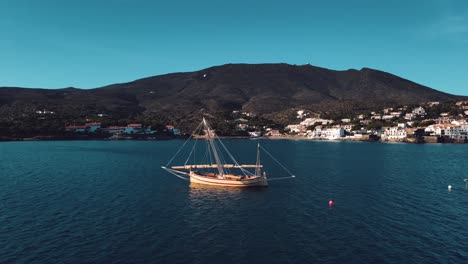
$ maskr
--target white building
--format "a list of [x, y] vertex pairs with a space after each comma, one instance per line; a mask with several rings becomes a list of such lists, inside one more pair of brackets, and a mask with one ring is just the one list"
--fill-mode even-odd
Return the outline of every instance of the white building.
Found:
[[335, 139], [341, 138], [345, 136], [345, 131], [343, 127], [340, 127], [336, 128], [327, 128], [321, 129], [323, 128], [317, 128], [315, 129], [313, 134], [312, 137], [319, 138], [324, 138], [332, 140]]
[[252, 131], [254, 132], [249, 132], [250, 137], [260, 137], [262, 133], [259, 131]]
[[304, 125], [298, 124], [293, 124], [289, 125], [284, 129], [289, 130], [290, 133], [301, 133], [306, 131], [306, 127]]
[[236, 129], [245, 131], [249, 126], [246, 124], [240, 123], [242, 124], [236, 124]]
[[267, 134], [267, 136], [273, 136], [271, 137], [280, 136], [283, 135], [278, 131], [280, 130], [270, 130]]
[[349, 132], [352, 130], [353, 125], [349, 124], [347, 124], [345, 125], [340, 126], [346, 131]]
[[417, 116], [413, 113], [406, 113], [404, 117], [406, 120], [414, 120], [416, 117]]
[[344, 118], [340, 120], [344, 123], [350, 123], [351, 121], [351, 119], [349, 118]]
[[436, 125], [431, 125], [426, 128], [425, 131], [426, 132], [433, 136], [443, 136], [455, 139], [463, 139], [467, 137], [468, 129], [468, 125], [462, 125], [458, 126], [453, 124], [434, 124]]
[[335, 139], [340, 138], [345, 136], [345, 132], [344, 128], [340, 127], [338, 128], [328, 128], [324, 130], [322, 130], [322, 135], [323, 135], [328, 139]]
[[307, 118], [299, 124], [303, 125], [306, 126], [306, 127], [314, 125], [317, 121], [318, 123], [317, 118]]
[[414, 114], [419, 116], [423, 116], [426, 115], [425, 109], [423, 107], [419, 106], [419, 107], [413, 109], [412, 112]]
[[333, 123], [333, 120], [322, 119], [318, 118], [306, 118], [305, 120], [300, 123], [302, 125], [306, 127], [314, 125], [315, 123], [319, 123], [320, 124], [325, 125]]
[[37, 110], [36, 113], [39, 114], [45, 115], [46, 114], [55, 114], [55, 113], [54, 111], [44, 110]]
[[382, 137], [384, 139], [395, 140], [399, 140], [403, 139], [407, 137], [407, 134], [406, 129], [399, 127], [385, 127], [384, 130]]
[[297, 118], [300, 119], [301, 119], [306, 116], [305, 111], [304, 110], [301, 110], [297, 111]]

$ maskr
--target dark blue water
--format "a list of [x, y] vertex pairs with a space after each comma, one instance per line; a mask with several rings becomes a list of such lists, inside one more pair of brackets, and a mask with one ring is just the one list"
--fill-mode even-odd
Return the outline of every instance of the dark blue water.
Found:
[[[191, 188], [188, 183], [161, 170], [160, 166], [165, 164], [183, 142], [179, 141], [155, 142], [151, 141], [0, 142], [0, 263], [468, 263], [468, 193], [462, 180], [468, 177], [468, 145], [416, 145], [404, 144], [286, 141], [260, 141], [298, 176], [294, 180], [272, 181], [267, 189]], [[228, 140], [226, 144], [234, 154], [242, 154], [241, 161], [255, 160], [255, 140]], [[286, 176], [282, 170], [269, 160], [265, 159], [266, 171], [274, 177]], [[328, 199], [336, 201], [333, 208], [328, 207]], [[451, 193], [446, 189], [449, 184], [454, 185]]]

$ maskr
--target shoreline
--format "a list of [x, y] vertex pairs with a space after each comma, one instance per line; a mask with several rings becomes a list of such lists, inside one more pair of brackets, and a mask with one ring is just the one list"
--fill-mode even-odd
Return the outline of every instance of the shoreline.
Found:
[[[321, 138], [310, 138], [302, 136], [267, 136], [257, 137], [235, 136], [221, 136], [218, 138], [227, 139], [240, 139], [263, 140], [283, 140], [306, 141], [336, 142], [360, 142], [393, 143], [418, 144], [468, 144], [468, 142], [458, 142], [454, 140], [447, 142], [424, 141], [419, 139], [399, 140], [366, 139], [346, 138], [329, 139]], [[35, 136], [37, 137], [21, 138], [12, 138], [0, 137], [0, 142], [15, 142], [22, 141], [20, 142], [43, 141], [156, 141], [179, 140], [186, 140], [186, 137], [159, 137], [137, 138], [128, 137], [110, 138], [73, 137], [65, 137], [43, 136]]]

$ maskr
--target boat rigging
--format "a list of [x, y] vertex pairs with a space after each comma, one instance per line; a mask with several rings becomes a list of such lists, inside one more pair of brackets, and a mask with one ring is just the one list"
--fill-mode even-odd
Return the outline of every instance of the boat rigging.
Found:
[[[185, 142], [165, 166], [162, 166], [163, 169], [180, 178], [195, 183], [209, 185], [241, 187], [268, 186], [268, 180], [278, 180], [296, 177], [265, 149], [259, 143], [257, 146], [256, 164], [241, 164], [237, 161], [207, 122], [205, 118], [201, 122], [190, 137]], [[198, 140], [196, 140], [184, 164], [171, 166], [170, 164], [186, 145], [194, 136], [197, 139], [202, 131], [206, 140], [206, 150], [201, 163], [195, 163], [196, 148]], [[267, 175], [260, 160], [260, 150], [264, 151], [288, 173], [288, 177], [268, 179]], [[191, 159], [193, 159], [194, 164], [188, 164]], [[227, 154], [228, 162], [223, 153]], [[248, 170], [253, 168], [253, 171]], [[240, 172], [233, 172], [237, 170]]]

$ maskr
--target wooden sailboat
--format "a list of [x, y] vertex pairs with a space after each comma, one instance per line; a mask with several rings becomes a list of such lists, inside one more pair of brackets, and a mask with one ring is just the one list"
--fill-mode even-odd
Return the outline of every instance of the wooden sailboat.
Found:
[[[257, 159], [256, 164], [239, 164], [221, 141], [215, 134], [204, 117], [203, 120], [197, 129], [202, 127], [205, 133], [205, 137], [207, 141], [207, 149], [210, 162], [206, 164], [187, 164], [194, 149], [190, 153], [189, 157], [184, 165], [169, 166], [169, 164], [184, 146], [181, 148], [166, 166], [162, 166], [163, 169], [179, 177], [182, 175], [188, 176], [189, 181], [192, 183], [219, 186], [242, 187], [268, 186], [268, 181], [266, 173], [261, 171], [263, 167], [260, 163], [260, 146], [258, 143], [257, 152]], [[220, 151], [224, 149], [233, 163], [226, 163]], [[254, 169], [254, 172], [249, 171], [248, 169]]]

